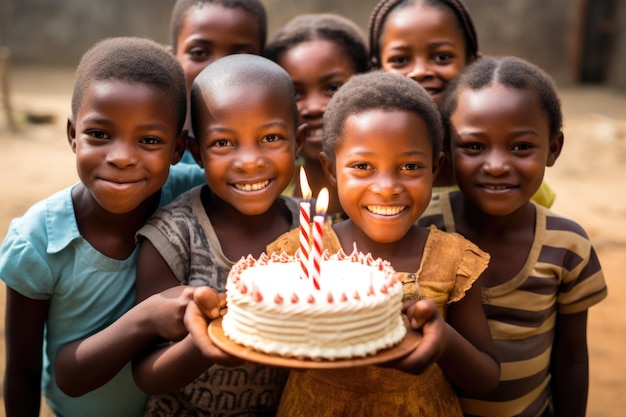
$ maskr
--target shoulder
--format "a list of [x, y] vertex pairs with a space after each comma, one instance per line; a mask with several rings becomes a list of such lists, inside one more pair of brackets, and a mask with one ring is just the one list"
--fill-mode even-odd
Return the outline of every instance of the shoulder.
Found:
[[181, 194], [168, 204], [160, 208], [150, 217], [146, 223], [137, 233], [137, 239], [147, 238], [153, 241], [158, 238], [167, 240], [171, 240], [174, 236], [187, 235], [190, 229], [196, 228], [197, 218], [194, 211], [194, 207], [201, 204], [200, 196], [204, 186], [197, 186]]
[[177, 164], [170, 167], [170, 172], [167, 180], [162, 189], [161, 194], [160, 206], [167, 205], [183, 193], [197, 186], [204, 184], [206, 181], [204, 170], [197, 165], [184, 163], [182, 164]]
[[548, 232], [558, 232], [573, 233], [586, 239], [590, 239], [585, 229], [578, 223], [572, 219], [559, 214], [539, 204], [535, 204], [538, 221], [545, 217], [545, 230]]
[[12, 234], [36, 246], [43, 246], [43, 250], [53, 253], [61, 250], [75, 238], [80, 237], [71, 196], [73, 186], [64, 189], [36, 203], [31, 207], [20, 217], [13, 219], [8, 229], [7, 236]]
[[80, 235], [76, 221], [71, 198], [71, 186], [35, 204], [22, 216], [12, 221], [0, 249], [0, 278], [12, 288], [33, 298], [41, 298], [44, 291], [40, 291], [41, 287], [53, 284], [56, 275], [68, 260], [71, 254], [65, 254], [67, 248], [71, 248], [70, 243], [75, 239], [79, 239]]
[[158, 221], [168, 220], [174, 217], [185, 216], [192, 216], [192, 211], [194, 204], [198, 202], [201, 204], [200, 198], [203, 186], [197, 186], [179, 194], [179, 195], [170, 202], [156, 210], [156, 211], [146, 223], [154, 223]]
[[452, 285], [450, 290], [448, 302], [454, 302], [460, 300], [487, 268], [490, 260], [490, 255], [479, 248], [473, 243], [459, 234], [441, 231], [434, 226], [430, 226], [430, 231], [424, 254], [423, 271], [428, 273], [429, 281], [449, 281]]

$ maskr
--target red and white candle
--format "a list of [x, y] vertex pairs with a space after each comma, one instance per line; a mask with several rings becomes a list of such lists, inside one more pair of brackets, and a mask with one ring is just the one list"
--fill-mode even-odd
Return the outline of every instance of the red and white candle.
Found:
[[309, 272], [310, 236], [310, 201], [312, 193], [307, 180], [306, 174], [302, 166], [300, 168], [300, 184], [303, 200], [299, 206], [299, 235], [300, 251], [301, 279], [309, 279]]
[[323, 227], [328, 206], [329, 200], [328, 188], [322, 188], [316, 200], [316, 213], [313, 219], [313, 237], [311, 251], [311, 257], [310, 276], [315, 288], [319, 290], [320, 288], [319, 284], [321, 272], [321, 257], [323, 250]]

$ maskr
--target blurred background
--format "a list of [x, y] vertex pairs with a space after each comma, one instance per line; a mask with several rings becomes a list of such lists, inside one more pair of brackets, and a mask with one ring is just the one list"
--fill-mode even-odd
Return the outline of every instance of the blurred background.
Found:
[[[594, 83], [626, 88], [626, 1], [617, 0], [465, 0], [477, 27], [481, 51], [485, 54], [511, 54], [525, 58], [540, 66], [554, 77], [558, 84]], [[14, 66], [32, 65], [63, 66], [75, 67], [82, 53], [102, 37], [124, 35], [145, 36], [167, 44], [169, 17], [174, 0], [0, 0], [0, 45], [9, 48]], [[366, 31], [369, 15], [376, 0], [264, 0], [268, 11], [270, 36], [288, 20], [300, 13], [333, 12], [349, 17]]]

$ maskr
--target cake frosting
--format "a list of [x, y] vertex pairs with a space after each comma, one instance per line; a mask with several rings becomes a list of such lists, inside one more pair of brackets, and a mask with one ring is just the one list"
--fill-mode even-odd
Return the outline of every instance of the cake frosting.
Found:
[[282, 255], [262, 256], [257, 260], [250, 256], [239, 261], [231, 269], [226, 286], [228, 311], [222, 322], [224, 334], [237, 343], [264, 353], [281, 356], [314, 359], [342, 359], [368, 356], [399, 343], [407, 333], [401, 315], [402, 286], [389, 262], [355, 251], [349, 257], [341, 251], [331, 256], [326, 252], [322, 255], [318, 290], [310, 279], [300, 278], [299, 252], [294, 256]]

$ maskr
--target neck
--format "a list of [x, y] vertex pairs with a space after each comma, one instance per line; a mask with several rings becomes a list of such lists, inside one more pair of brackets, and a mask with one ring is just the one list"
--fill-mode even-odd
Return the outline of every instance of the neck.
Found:
[[484, 212], [473, 203], [465, 198], [460, 191], [451, 195], [457, 201], [451, 204], [460, 208], [455, 215], [455, 221], [460, 227], [456, 230], [462, 234], [471, 233], [472, 236], [490, 239], [490, 238], [499, 237], [521, 230], [526, 230], [534, 225], [535, 213], [533, 204], [528, 202], [511, 213], [504, 215], [491, 215]]
[[292, 215], [279, 198], [263, 213], [256, 215], [243, 214], [234, 207], [211, 193], [206, 187], [203, 191], [203, 205], [219, 241], [223, 252], [228, 259], [235, 261], [241, 257], [250, 254], [257, 257], [266, 250], [266, 246], [282, 234], [289, 231], [293, 222]]
[[84, 239], [100, 252], [107, 256], [117, 259], [125, 259], [135, 250], [135, 234], [144, 224], [157, 208], [160, 198], [160, 192], [143, 201], [140, 205], [130, 212], [118, 214], [107, 211], [98, 203], [84, 186], [80, 184], [73, 190], [72, 198], [79, 230]]

